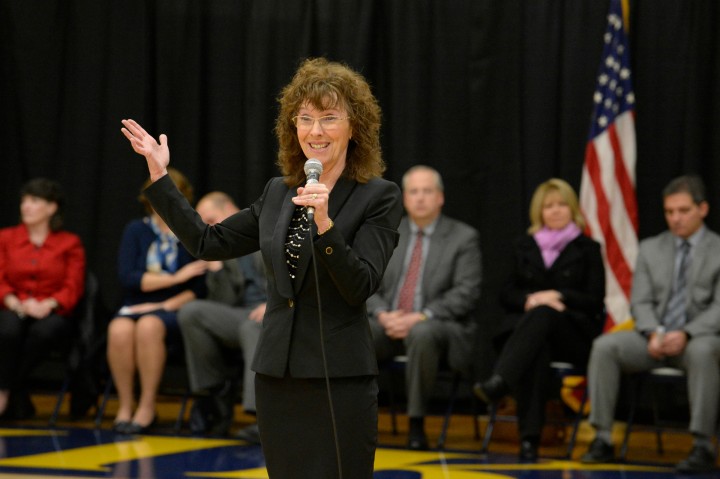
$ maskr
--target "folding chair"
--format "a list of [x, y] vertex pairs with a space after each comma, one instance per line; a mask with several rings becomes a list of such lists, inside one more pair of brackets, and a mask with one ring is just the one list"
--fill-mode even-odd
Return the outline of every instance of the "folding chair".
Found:
[[653, 414], [653, 426], [656, 436], [656, 445], [658, 454], [662, 455], [664, 451], [662, 440], [663, 425], [667, 424], [660, 419], [658, 398], [660, 395], [655, 393], [658, 385], [665, 384], [681, 386], [686, 384], [686, 374], [684, 370], [672, 367], [659, 367], [646, 372], [633, 375], [630, 379], [631, 383], [629, 400], [630, 406], [627, 423], [619, 456], [620, 460], [625, 460], [627, 454], [629, 438], [634, 423], [637, 407], [638, 400], [642, 386], [648, 384], [652, 387], [651, 402]]
[[[583, 386], [581, 399], [578, 411], [575, 416], [570, 439], [566, 451], [565, 458], [570, 458], [576, 442], [577, 434], [580, 424], [584, 416], [584, 411], [587, 400], [587, 388]], [[550, 367], [555, 377], [560, 379], [562, 385], [563, 379], [568, 376], [585, 376], [585, 370], [571, 363], [563, 362], [551, 362]], [[482, 446], [480, 450], [481, 454], [485, 454], [489, 451], [489, 446], [495, 424], [497, 420], [497, 406], [492, 404], [489, 408], [489, 417], [483, 438]]]
[[[457, 371], [452, 371], [445, 367], [441, 366], [438, 375], [438, 380], [449, 379], [451, 382], [450, 391], [441, 429], [437, 444], [437, 448], [441, 450], [444, 449], [450, 422], [463, 378], [461, 373]], [[397, 414], [398, 410], [396, 398], [398, 393], [395, 390], [395, 377], [399, 373], [404, 373], [407, 362], [407, 356], [401, 355], [394, 358], [384, 365], [384, 369], [388, 370], [391, 374], [388, 390], [390, 412], [391, 416], [392, 431], [393, 435], [397, 435]], [[480, 440], [479, 422], [477, 414], [473, 414], [475, 439]], [[473, 412], [477, 410], [477, 401], [473, 394], [471, 396]]]

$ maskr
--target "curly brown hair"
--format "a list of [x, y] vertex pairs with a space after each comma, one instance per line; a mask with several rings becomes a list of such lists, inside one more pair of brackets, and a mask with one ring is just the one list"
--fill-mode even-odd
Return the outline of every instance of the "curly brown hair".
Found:
[[302, 184], [306, 178], [303, 168], [306, 159], [299, 142], [293, 120], [302, 106], [307, 103], [318, 109], [327, 109], [342, 107], [347, 111], [352, 131], [352, 137], [349, 144], [344, 175], [363, 184], [373, 177], [380, 177], [385, 170], [385, 164], [382, 158], [379, 135], [381, 120], [381, 111], [377, 101], [364, 77], [344, 64], [329, 61], [324, 58], [305, 59], [299, 67], [292, 80], [282, 91], [278, 99], [280, 110], [275, 126], [275, 131], [279, 144], [277, 164], [285, 178], [285, 183], [290, 186]]

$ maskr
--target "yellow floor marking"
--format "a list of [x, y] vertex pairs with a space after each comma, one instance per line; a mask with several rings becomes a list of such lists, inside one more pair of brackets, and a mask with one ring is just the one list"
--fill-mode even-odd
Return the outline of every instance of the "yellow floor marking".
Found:
[[12, 437], [35, 436], [48, 436], [52, 435], [59, 436], [67, 436], [67, 431], [44, 430], [32, 429], [0, 428], [0, 437]]
[[[473, 453], [428, 451], [420, 452], [397, 449], [378, 448], [376, 455], [375, 471], [395, 470], [419, 473], [423, 479], [508, 479], [510, 471], [526, 470], [531, 471], [547, 470], [568, 471], [576, 470], [603, 471], [668, 472], [669, 467], [614, 464], [584, 465], [578, 462], [557, 460], [542, 460], [535, 464], [500, 463], [486, 464], [477, 462], [478, 455]], [[110, 465], [136, 460], [151, 459], [159, 456], [182, 453], [225, 446], [244, 445], [241, 441], [233, 440], [153, 436], [138, 436], [129, 440], [9, 458], [0, 458], [0, 467], [11, 467], [106, 472], [110, 470]], [[256, 468], [221, 472], [185, 471], [187, 477], [206, 477], [236, 479], [269, 479], [265, 467]], [[67, 431], [28, 429], [10, 429], [0, 428], [0, 437], [45, 436], [67, 436]], [[0, 474], [0, 479], [9, 479], [18, 475]], [[40, 478], [45, 476], [22, 476], [28, 479]]]
[[[47, 475], [28, 475], [24, 474], [20, 477], [23, 479], [48, 479]], [[8, 474], [0, 473], [0, 479], [18, 479], [18, 473]], [[63, 475], [62, 478], [65, 479], [87, 479], [87, 476], [71, 476]]]
[[189, 477], [199, 476], [200, 477], [229, 478], [227, 479], [268, 479], [268, 474], [265, 468], [256, 468], [238, 471], [216, 472], [186, 472], [185, 475]]
[[192, 438], [182, 438], [151, 436], [139, 436], [134, 439], [99, 445], [75, 448], [66, 450], [0, 459], [0, 467], [22, 467], [105, 472], [110, 469], [106, 465], [120, 462], [186, 452], [230, 445], [243, 444], [239, 441]]

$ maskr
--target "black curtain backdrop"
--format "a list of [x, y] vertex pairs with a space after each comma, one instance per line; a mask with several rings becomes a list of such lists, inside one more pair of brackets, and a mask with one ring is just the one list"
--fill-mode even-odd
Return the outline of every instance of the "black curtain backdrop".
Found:
[[[269, 177], [277, 175], [275, 142], [272, 132], [277, 96], [303, 57], [323, 55], [350, 65], [366, 75], [384, 110], [382, 141], [390, 179], [398, 182], [408, 166], [421, 163], [437, 167], [446, 182], [446, 213], [480, 229], [484, 259], [483, 321], [490, 325], [499, 313], [495, 299], [509, 263], [507, 243], [526, 229], [529, 198], [537, 184], [552, 176], [563, 177], [578, 189], [608, 6], [608, 1], [538, 0], [159, 0], [111, 2], [92, 0], [0, 0], [0, 141], [2, 158], [0, 227], [17, 223], [19, 185], [31, 178], [43, 175], [58, 179], [68, 191], [67, 228], [84, 238], [90, 266], [99, 276], [104, 306], [114, 308], [119, 298], [115, 267], [119, 238], [126, 222], [143, 214], [136, 195], [147, 174], [143, 159], [133, 153], [119, 130], [121, 118], [136, 118], [153, 134], [168, 133], [173, 165], [189, 176], [199, 196], [213, 189], [229, 192], [242, 207], [256, 199]], [[699, 172], [707, 181], [711, 206], [709, 225], [720, 228], [720, 129], [719, 37], [720, 9], [716, 0], [636, 0], [631, 3], [631, 52], [636, 98], [638, 154], [637, 181], [641, 238], [664, 229], [660, 191], [671, 178], [685, 172]]]

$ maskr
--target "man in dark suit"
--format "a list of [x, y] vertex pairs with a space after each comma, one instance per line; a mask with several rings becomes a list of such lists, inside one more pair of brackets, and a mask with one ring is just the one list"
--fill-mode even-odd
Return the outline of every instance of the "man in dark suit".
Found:
[[695, 439], [689, 457], [677, 464], [678, 473], [710, 472], [715, 466], [715, 451], [712, 441], [717, 425], [720, 388], [720, 258], [720, 237], [703, 225], [708, 209], [703, 183], [697, 176], [684, 176], [672, 180], [663, 192], [664, 210], [669, 230], [641, 242], [633, 282], [631, 306], [636, 330], [600, 336], [593, 344], [588, 371], [590, 398], [592, 406], [590, 422], [596, 429], [596, 437], [581, 460], [586, 463], [610, 462], [614, 456], [611, 435], [615, 405], [622, 373], [635, 373], [666, 365], [686, 370], [691, 415], [689, 429]]
[[437, 171], [427, 166], [415, 166], [405, 173], [403, 180], [403, 200], [407, 216], [402, 219], [399, 229], [400, 240], [388, 266], [379, 289], [367, 302], [378, 361], [384, 361], [403, 354], [407, 355], [406, 378], [409, 424], [408, 448], [417, 450], [427, 449], [428, 445], [424, 429], [424, 421], [428, 400], [435, 382], [440, 361], [445, 358], [452, 369], [465, 372], [469, 365], [475, 327], [474, 314], [480, 296], [481, 262], [478, 231], [469, 226], [441, 214], [444, 198], [442, 179]]
[[[256, 253], [224, 261], [209, 261], [206, 277], [208, 299], [190, 301], [178, 311], [178, 320], [183, 338], [190, 385], [193, 392], [210, 392], [208, 396], [198, 398], [194, 404], [190, 424], [194, 433], [209, 433], [225, 436], [232, 423], [235, 398], [235, 379], [240, 368], [234, 351], [242, 351], [242, 401], [244, 412], [255, 415], [255, 402], [254, 373], [250, 368], [262, 327], [262, 321], [266, 307], [265, 275], [261, 254]], [[237, 213], [239, 209], [227, 194], [215, 191], [207, 194], [197, 202], [196, 210], [207, 224], [214, 225]], [[259, 443], [259, 432], [255, 423], [239, 431], [237, 437], [252, 443]]]

